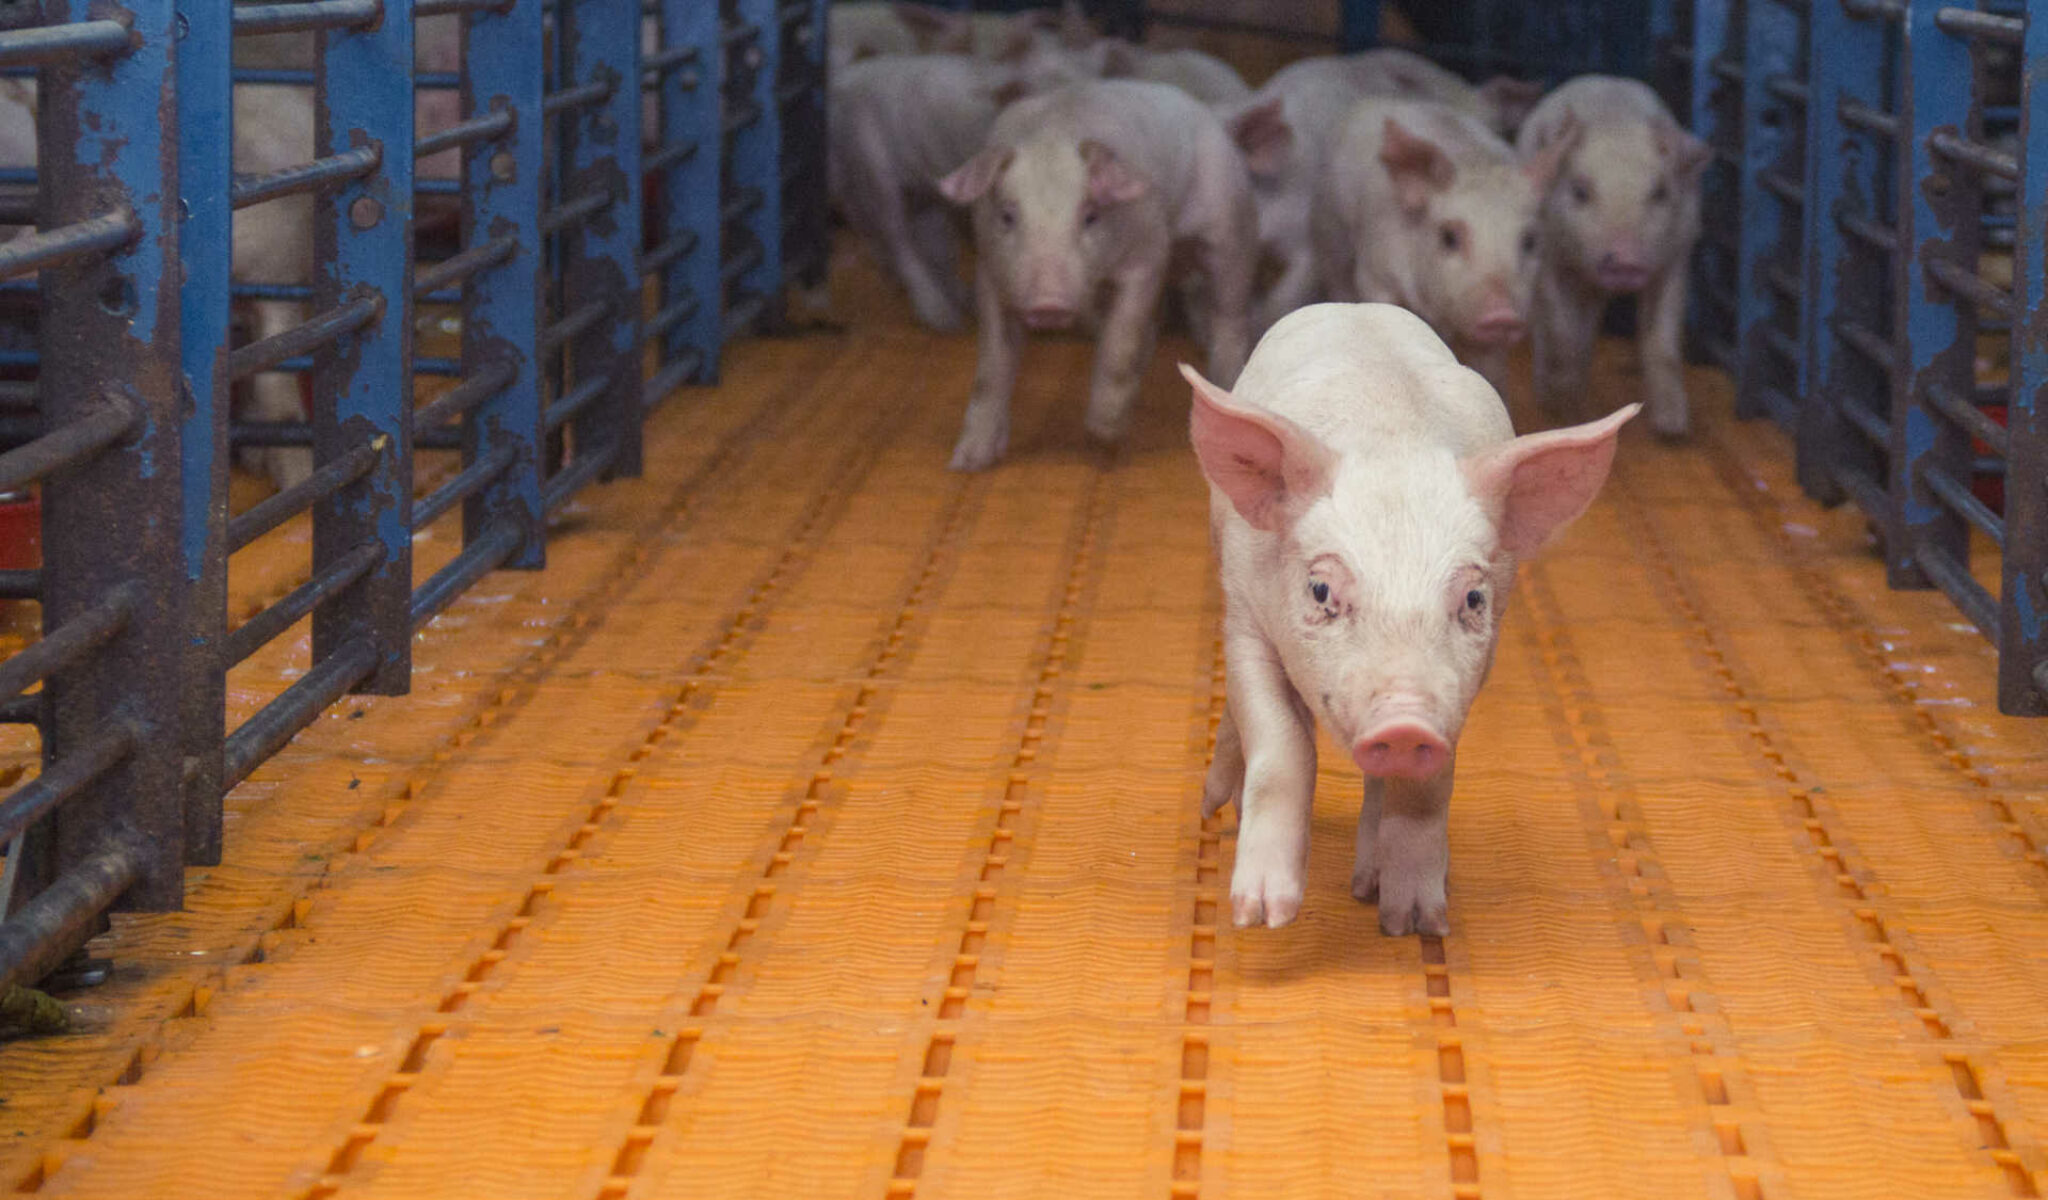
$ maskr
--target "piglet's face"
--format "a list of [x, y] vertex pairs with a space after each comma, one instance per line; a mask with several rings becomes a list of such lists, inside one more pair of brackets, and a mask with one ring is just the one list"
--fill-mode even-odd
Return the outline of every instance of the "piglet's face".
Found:
[[1463, 460], [1438, 449], [1359, 460], [1338, 455], [1313, 435], [1277, 414], [1243, 404], [1183, 366], [1195, 392], [1190, 431], [1205, 474], [1249, 525], [1277, 539], [1279, 567], [1259, 583], [1257, 620], [1274, 643], [1301, 698], [1369, 776], [1428, 779], [1448, 767], [1469, 708], [1488, 672], [1517, 557], [1532, 553], [1589, 505], [1608, 472], [1619, 428], [1638, 410], [1633, 405], [1591, 425], [1520, 438]]
[[1031, 329], [1059, 329], [1073, 324], [1121, 257], [1128, 240], [1119, 233], [1129, 206], [1149, 193], [1150, 184], [1099, 141], [1038, 138], [1016, 148], [989, 147], [940, 182], [940, 191], [954, 202], [973, 205], [981, 268], [991, 271], [1010, 306]]
[[1646, 124], [1606, 127], [1588, 133], [1566, 161], [1545, 203], [1545, 236], [1551, 241], [1547, 252], [1582, 277], [1611, 292], [1634, 292], [1646, 286], [1653, 274], [1670, 265], [1697, 230], [1699, 177], [1709, 152], [1704, 143], [1674, 126]]

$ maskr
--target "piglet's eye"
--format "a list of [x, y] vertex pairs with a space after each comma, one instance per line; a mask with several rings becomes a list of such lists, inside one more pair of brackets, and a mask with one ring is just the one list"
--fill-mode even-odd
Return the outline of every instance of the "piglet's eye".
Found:
[[1660, 181], [1653, 190], [1649, 198], [1650, 202], [1654, 204], [1662, 204], [1668, 202], [1670, 194], [1668, 184]]
[[1319, 580], [1311, 582], [1309, 590], [1314, 601], [1319, 604], [1327, 604], [1330, 593], [1329, 584]]
[[1468, 610], [1476, 613], [1484, 610], [1486, 599], [1484, 592], [1478, 589], [1471, 589], [1465, 594], [1465, 605]]

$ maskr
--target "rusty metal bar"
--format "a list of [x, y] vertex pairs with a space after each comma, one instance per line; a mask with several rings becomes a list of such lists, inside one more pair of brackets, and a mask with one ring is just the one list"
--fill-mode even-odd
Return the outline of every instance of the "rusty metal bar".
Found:
[[381, 152], [373, 145], [357, 147], [347, 151], [262, 175], [237, 175], [231, 189], [231, 208], [238, 210], [281, 197], [317, 191], [325, 187], [374, 172], [380, 164]]
[[228, 361], [230, 378], [237, 380], [270, 369], [290, 359], [314, 350], [377, 320], [383, 307], [380, 297], [360, 296], [324, 312], [293, 328], [230, 352]]
[[265, 4], [238, 4], [232, 8], [232, 25], [235, 36], [337, 29], [370, 26], [383, 16], [382, 0], [304, 0], [304, 2]]
[[237, 552], [289, 519], [365, 475], [376, 463], [384, 447], [373, 442], [362, 445], [341, 457], [320, 465], [305, 479], [266, 498], [228, 522], [229, 553]]
[[80, 660], [83, 656], [106, 643], [127, 627], [138, 606], [140, 584], [130, 583], [111, 593], [90, 609], [75, 615], [0, 664], [0, 698], [11, 698]]
[[423, 529], [490, 483], [510, 467], [517, 455], [512, 447], [500, 446], [485, 457], [473, 462], [430, 494], [415, 502], [413, 520], [416, 529]]
[[224, 659], [231, 666], [242, 662], [311, 613], [318, 605], [355, 582], [382, 561], [384, 551], [380, 543], [370, 542], [358, 546], [336, 558], [291, 592], [228, 633]]
[[34, 983], [57, 966], [93, 934], [97, 918], [134, 884], [141, 872], [141, 856], [130, 842], [111, 843], [78, 858], [55, 880], [0, 924], [0, 987]]
[[134, 215], [125, 210], [98, 216], [44, 231], [24, 235], [0, 245], [0, 278], [7, 278], [56, 265], [95, 251], [114, 249], [132, 242], [142, 228]]
[[0, 455], [0, 492], [12, 492], [87, 460], [126, 437], [138, 424], [138, 413], [118, 396], [109, 395], [105, 402], [89, 410], [84, 416], [56, 427], [32, 441]]

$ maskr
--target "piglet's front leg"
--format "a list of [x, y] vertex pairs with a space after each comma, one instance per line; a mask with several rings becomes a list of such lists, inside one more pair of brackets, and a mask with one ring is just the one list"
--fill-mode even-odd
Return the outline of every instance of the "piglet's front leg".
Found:
[[1121, 439], [1156, 341], [1160, 297], [1164, 281], [1164, 263], [1144, 263], [1119, 274], [1110, 307], [1098, 341], [1085, 428], [1091, 437], [1107, 444]]
[[949, 466], [955, 471], [978, 471], [993, 466], [1007, 451], [1010, 427], [1010, 407], [1021, 356], [1024, 334], [1020, 319], [1006, 308], [997, 285], [983, 272], [977, 272], [976, 290], [979, 321], [979, 357], [971, 396], [963, 418], [963, 426]]
[[1317, 756], [1312, 719], [1287, 679], [1271, 647], [1255, 632], [1230, 634], [1225, 646], [1230, 708], [1242, 746], [1245, 767], [1236, 853], [1230, 891], [1235, 925], [1280, 927], [1296, 919], [1303, 899]]
[[1391, 937], [1414, 933], [1441, 936], [1449, 932], [1446, 888], [1448, 859], [1447, 818], [1456, 757], [1431, 779], [1421, 781], [1367, 778], [1357, 836], [1352, 892], [1362, 902], [1378, 901], [1380, 930]]

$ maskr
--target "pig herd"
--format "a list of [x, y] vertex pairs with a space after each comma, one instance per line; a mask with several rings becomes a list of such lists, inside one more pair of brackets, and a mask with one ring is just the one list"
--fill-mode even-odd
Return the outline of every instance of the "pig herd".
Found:
[[[1682, 438], [1690, 424], [1679, 349], [1688, 262], [1700, 229], [1699, 179], [1709, 153], [1639, 81], [1589, 74], [1547, 93], [1509, 78], [1475, 86], [1419, 56], [1393, 49], [1296, 61], [1253, 91], [1224, 63], [1193, 51], [1157, 51], [1098, 36], [1076, 8], [973, 17], [911, 4], [853, 3], [833, 7], [829, 180], [836, 208], [906, 292], [918, 321], [940, 333], [977, 329], [979, 359], [951, 467], [991, 468], [1008, 450], [1010, 398], [1029, 334], [1081, 327], [1098, 340], [1084, 420], [1091, 438], [1114, 443], [1124, 430], [1169, 305], [1204, 351], [1206, 375], [1189, 366], [1192, 443], [1211, 491], [1211, 531], [1221, 567], [1228, 699], [1203, 797], [1206, 813], [1235, 803], [1240, 825], [1230, 901], [1238, 925], [1286, 925], [1303, 907], [1319, 725], [1366, 774], [1351, 889], [1390, 934], [1447, 932], [1447, 815], [1459, 735], [1490, 665], [1517, 563], [1587, 509], [1607, 476], [1621, 426], [1643, 409], [1658, 434]], [[1636, 297], [1642, 373], [1641, 403], [1589, 414], [1589, 363], [1606, 306], [1618, 296]], [[1516, 438], [1502, 400], [1511, 346], [1530, 337], [1536, 398], [1550, 420], [1587, 422]], [[962, 277], [958, 210], [968, 213], [975, 253], [972, 284]]]

